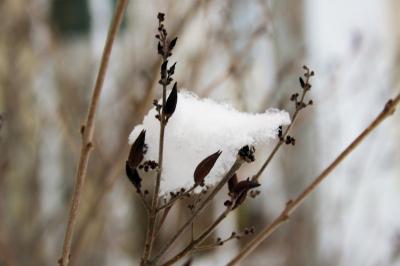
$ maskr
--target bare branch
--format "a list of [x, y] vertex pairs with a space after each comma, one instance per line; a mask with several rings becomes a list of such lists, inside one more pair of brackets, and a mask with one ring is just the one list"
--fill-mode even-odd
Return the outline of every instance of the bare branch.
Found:
[[318, 186], [353, 150], [375, 129], [389, 116], [394, 113], [396, 107], [400, 102], [400, 93], [394, 99], [390, 99], [386, 104], [383, 110], [379, 114], [363, 132], [339, 155], [319, 176], [315, 178], [313, 182], [299, 195], [293, 200], [289, 200], [281, 213], [272, 223], [267, 226], [244, 247], [227, 265], [229, 266], [236, 265], [241, 260], [245, 258], [261, 244], [266, 239], [284, 223], [288, 220], [290, 216], [303, 202]]
[[117, 5], [107, 38], [103, 53], [99, 70], [90, 103], [85, 124], [82, 128], [82, 143], [81, 152], [75, 179], [76, 183], [74, 189], [65, 236], [63, 243], [62, 257], [60, 260], [60, 266], [67, 266], [69, 263], [70, 252], [73, 233], [75, 225], [82, 192], [85, 180], [89, 158], [93, 146], [92, 143], [95, 121], [95, 116], [98, 105], [109, 60], [115, 38], [120, 27], [121, 22], [129, 0], [120, 0]]
[[[308, 86], [309, 86], [310, 77], [314, 75], [314, 71], [309, 72], [309, 69], [304, 66], [306, 70], [305, 76], [306, 80], [304, 83], [307, 87], [308, 89], [303, 88], [302, 93], [298, 102], [296, 101], [296, 108], [294, 114], [293, 114], [291, 123], [287, 126], [284, 132], [275, 146], [259, 170], [252, 178], [252, 180], [258, 180], [266, 168], [272, 160], [281, 146], [285, 143], [285, 138], [287, 137], [290, 130], [293, 126], [300, 112], [303, 108], [304, 101], [306, 95], [309, 90]], [[300, 79], [302, 83], [302, 79], [300, 78]]]

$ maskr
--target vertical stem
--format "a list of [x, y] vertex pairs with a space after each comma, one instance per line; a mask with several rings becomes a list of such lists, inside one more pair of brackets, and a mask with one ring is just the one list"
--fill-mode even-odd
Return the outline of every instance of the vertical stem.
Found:
[[[284, 140], [288, 134], [290, 130], [294, 124], [298, 116], [298, 115], [302, 108], [297, 106], [296, 105], [296, 109], [293, 115], [291, 123], [288, 125], [285, 131], [282, 135], [282, 137], [278, 142], [262, 166], [259, 170], [252, 178], [252, 180], [257, 180], [259, 179], [266, 168], [272, 160], [277, 152], [284, 142]], [[300, 102], [303, 102], [306, 94], [308, 92], [304, 89], [301, 96]], [[309, 77], [307, 77], [306, 82], [307, 85], [309, 81]]]
[[[157, 173], [156, 182], [153, 194], [151, 206], [150, 214], [148, 218], [148, 227], [143, 255], [141, 265], [146, 265], [151, 253], [156, 233], [155, 226], [157, 218], [158, 208], [158, 203], [160, 186], [163, 163], [164, 140], [166, 121], [164, 111], [166, 101], [167, 78], [162, 79], [162, 87], [163, 91], [162, 98], [162, 104], [160, 120], [160, 128], [159, 149], [159, 153], [158, 164], [159, 168]], [[166, 40], [164, 37], [163, 42], [164, 52], [163, 59], [163, 63], [167, 62], [168, 54]], [[167, 77], [166, 69], [165, 70], [164, 76]]]
[[116, 8], [113, 19], [111, 23], [103, 53], [99, 70], [96, 80], [87, 115], [85, 124], [82, 128], [82, 144], [78, 166], [75, 178], [76, 182], [74, 188], [66, 231], [63, 246], [62, 257], [60, 261], [61, 266], [67, 266], [69, 262], [70, 253], [73, 233], [76, 222], [77, 215], [86, 175], [88, 163], [92, 147], [92, 143], [95, 121], [95, 116], [98, 105], [109, 60], [113, 44], [121, 23], [128, 1], [129, 0], [120, 0]]

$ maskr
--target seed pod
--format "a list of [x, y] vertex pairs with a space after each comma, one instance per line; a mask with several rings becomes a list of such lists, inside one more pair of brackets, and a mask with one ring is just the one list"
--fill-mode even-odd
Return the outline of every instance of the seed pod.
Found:
[[145, 139], [146, 130], [142, 130], [141, 132], [135, 141], [132, 145], [130, 151], [127, 163], [131, 168], [135, 168], [140, 164], [143, 159], [144, 155]]
[[194, 180], [195, 184], [202, 186], [204, 186], [204, 179], [209, 173], [213, 167], [215, 163], [221, 154], [222, 153], [221, 151], [217, 151], [204, 159], [204, 160], [199, 163], [194, 172]]
[[256, 181], [250, 180], [248, 177], [247, 179], [242, 181], [238, 183], [237, 184], [234, 188], [234, 192], [237, 194], [244, 192], [248, 192], [247, 191], [256, 187], [258, 187], [261, 185]]
[[158, 42], [157, 51], [158, 49], [158, 54], [163, 55], [164, 55], [164, 52], [163, 47], [161, 43], [162, 42]]
[[299, 77], [300, 84], [303, 89], [305, 88], [305, 83], [302, 77]]
[[167, 99], [165, 104], [164, 113], [167, 122], [174, 112], [176, 108], [178, 96], [177, 93], [177, 84], [176, 81]]
[[128, 161], [126, 161], [126, 172], [127, 176], [136, 189], [136, 190], [139, 194], [141, 191], [141, 182], [142, 180], [136, 168], [133, 168], [130, 166]]
[[169, 50], [171, 51], [175, 46], [178, 38], [177, 37], [173, 39], [169, 44]]
[[157, 17], [160, 22], [164, 21], [165, 17], [165, 14], [160, 12], [159, 12], [157, 16]]

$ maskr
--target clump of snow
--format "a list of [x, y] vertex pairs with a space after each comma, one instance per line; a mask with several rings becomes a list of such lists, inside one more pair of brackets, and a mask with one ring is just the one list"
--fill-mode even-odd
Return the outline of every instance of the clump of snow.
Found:
[[[205, 179], [205, 183], [209, 185], [215, 184], [231, 166], [235, 160], [238, 149], [245, 145], [250, 144], [259, 147], [266, 144], [277, 137], [277, 128], [281, 125], [286, 125], [290, 123], [290, 118], [288, 112], [271, 108], [262, 113], [256, 114], [239, 112], [227, 104], [221, 104], [209, 99], [201, 99], [192, 93], [181, 91], [178, 95], [178, 102], [175, 112], [169, 120], [165, 132], [163, 171], [161, 185], [161, 193], [177, 190], [183, 187], [187, 188], [193, 185], [193, 174], [196, 167], [205, 157], [219, 150], [223, 152], [214, 167]], [[159, 134], [160, 128], [159, 122], [155, 117], [157, 111], [153, 107], [144, 118], [143, 123], [134, 128], [129, 137], [129, 143], [132, 144], [142, 129], [146, 129], [146, 142], [148, 149], [144, 159], [157, 161], [158, 157]]]

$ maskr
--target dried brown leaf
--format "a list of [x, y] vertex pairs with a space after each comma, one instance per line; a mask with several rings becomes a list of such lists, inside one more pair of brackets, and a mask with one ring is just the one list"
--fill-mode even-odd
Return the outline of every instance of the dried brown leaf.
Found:
[[222, 153], [221, 151], [217, 151], [204, 159], [204, 160], [199, 163], [194, 172], [194, 178], [195, 184], [202, 186], [204, 185], [204, 179], [209, 173], [213, 167], [215, 163], [221, 154]]
[[144, 155], [145, 139], [146, 130], [142, 130], [141, 132], [133, 144], [132, 144], [127, 162], [131, 168], [135, 168], [140, 164], [143, 159]]
[[176, 108], [178, 96], [177, 93], [177, 84], [176, 81], [166, 101], [165, 107], [164, 110], [164, 114], [166, 118], [167, 122], [174, 112]]

